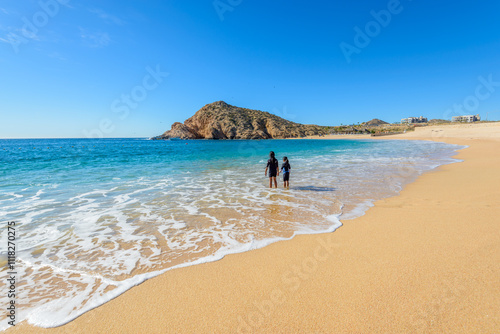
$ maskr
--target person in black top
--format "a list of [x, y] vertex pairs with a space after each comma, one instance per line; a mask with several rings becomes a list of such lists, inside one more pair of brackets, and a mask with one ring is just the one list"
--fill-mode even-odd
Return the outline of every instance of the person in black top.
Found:
[[284, 187], [285, 188], [289, 188], [289, 183], [290, 171], [291, 167], [287, 157], [283, 157], [283, 163], [281, 169], [283, 175]]
[[276, 188], [277, 188], [277, 182], [276, 178], [279, 174], [279, 163], [277, 159], [275, 158], [275, 154], [272, 150], [270, 153], [270, 158], [267, 163], [267, 165], [265, 171], [266, 176], [269, 169], [269, 185], [271, 189], [272, 187], [273, 180]]

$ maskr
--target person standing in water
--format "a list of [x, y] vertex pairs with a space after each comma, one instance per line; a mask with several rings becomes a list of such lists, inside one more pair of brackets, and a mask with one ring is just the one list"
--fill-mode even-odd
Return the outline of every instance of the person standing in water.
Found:
[[269, 169], [269, 187], [272, 188], [272, 185], [273, 181], [276, 188], [278, 187], [276, 178], [279, 174], [279, 163], [277, 159], [275, 158], [275, 154], [272, 150], [269, 155], [270, 159], [268, 160], [267, 165], [265, 171], [266, 176], [268, 172]]
[[289, 188], [289, 183], [290, 171], [291, 167], [287, 157], [283, 157], [283, 163], [281, 169], [283, 175], [284, 187], [285, 188]]

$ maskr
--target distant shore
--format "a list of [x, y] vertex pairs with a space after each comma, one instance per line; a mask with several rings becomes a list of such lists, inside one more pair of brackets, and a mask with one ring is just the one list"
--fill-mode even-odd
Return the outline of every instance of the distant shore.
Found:
[[239, 333], [500, 333], [500, 236], [498, 229], [500, 210], [500, 123], [481, 123], [422, 127], [405, 134], [380, 137], [365, 135], [336, 135], [307, 138], [314, 139], [394, 139], [429, 140], [469, 146], [456, 155], [464, 162], [443, 166], [418, 178], [397, 196], [379, 201], [363, 217], [346, 221], [335, 233], [298, 236], [291, 240], [279, 242], [258, 250], [227, 256], [219, 261], [170, 271], [133, 288], [111, 301], [58, 328], [42, 329], [23, 323], [7, 330], [9, 333]]
[[462, 123], [432, 124], [425, 126], [416, 128], [415, 131], [409, 131], [403, 134], [397, 134], [378, 137], [372, 137], [371, 134], [339, 135], [336, 134], [320, 136], [309, 136], [301, 139], [386, 139], [412, 139], [431, 140], [438, 141], [440, 137], [451, 138], [482, 139], [495, 138], [500, 135], [500, 122], [492, 122], [490, 123]]

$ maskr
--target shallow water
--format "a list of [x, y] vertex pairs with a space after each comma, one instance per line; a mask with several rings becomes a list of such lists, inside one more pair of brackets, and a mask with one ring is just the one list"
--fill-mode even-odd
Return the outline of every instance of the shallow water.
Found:
[[[225, 254], [249, 250], [302, 233], [316, 233], [335, 230], [341, 225], [339, 220], [351, 219], [362, 215], [373, 201], [395, 194], [420, 174], [441, 165], [455, 161], [451, 158], [458, 146], [439, 143], [412, 141], [328, 140], [207, 141], [152, 141], [140, 139], [57, 139], [51, 140], [0, 140], [0, 222], [17, 221], [17, 268], [22, 280], [17, 285], [18, 322], [27, 318], [30, 323], [45, 327], [60, 325], [124, 292], [132, 286], [172, 268], [221, 259]], [[269, 189], [264, 170], [270, 149], [274, 150], [280, 161], [283, 155], [288, 156], [291, 166], [290, 189]], [[2, 264], [6, 262], [7, 233], [1, 233]], [[0, 329], [7, 328], [7, 320], [0, 315]], [[8, 301], [3, 294], [0, 298], [2, 305]], [[2, 273], [6, 275], [6, 267], [2, 265]]]

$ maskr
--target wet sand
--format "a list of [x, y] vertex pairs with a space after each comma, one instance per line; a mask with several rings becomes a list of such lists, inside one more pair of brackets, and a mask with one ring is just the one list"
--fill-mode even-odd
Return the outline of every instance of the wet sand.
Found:
[[500, 123], [488, 124], [436, 126], [418, 129], [403, 135], [380, 137], [376, 139], [417, 139], [432, 140], [470, 146], [456, 154], [463, 162], [444, 166], [424, 175], [408, 186], [397, 196], [379, 201], [362, 218], [346, 221], [335, 233], [300, 236], [249, 252], [227, 256], [220, 261], [173, 270], [143, 283], [109, 302], [58, 328], [42, 329], [23, 323], [6, 332], [47, 333], [365, 333], [500, 333]]

